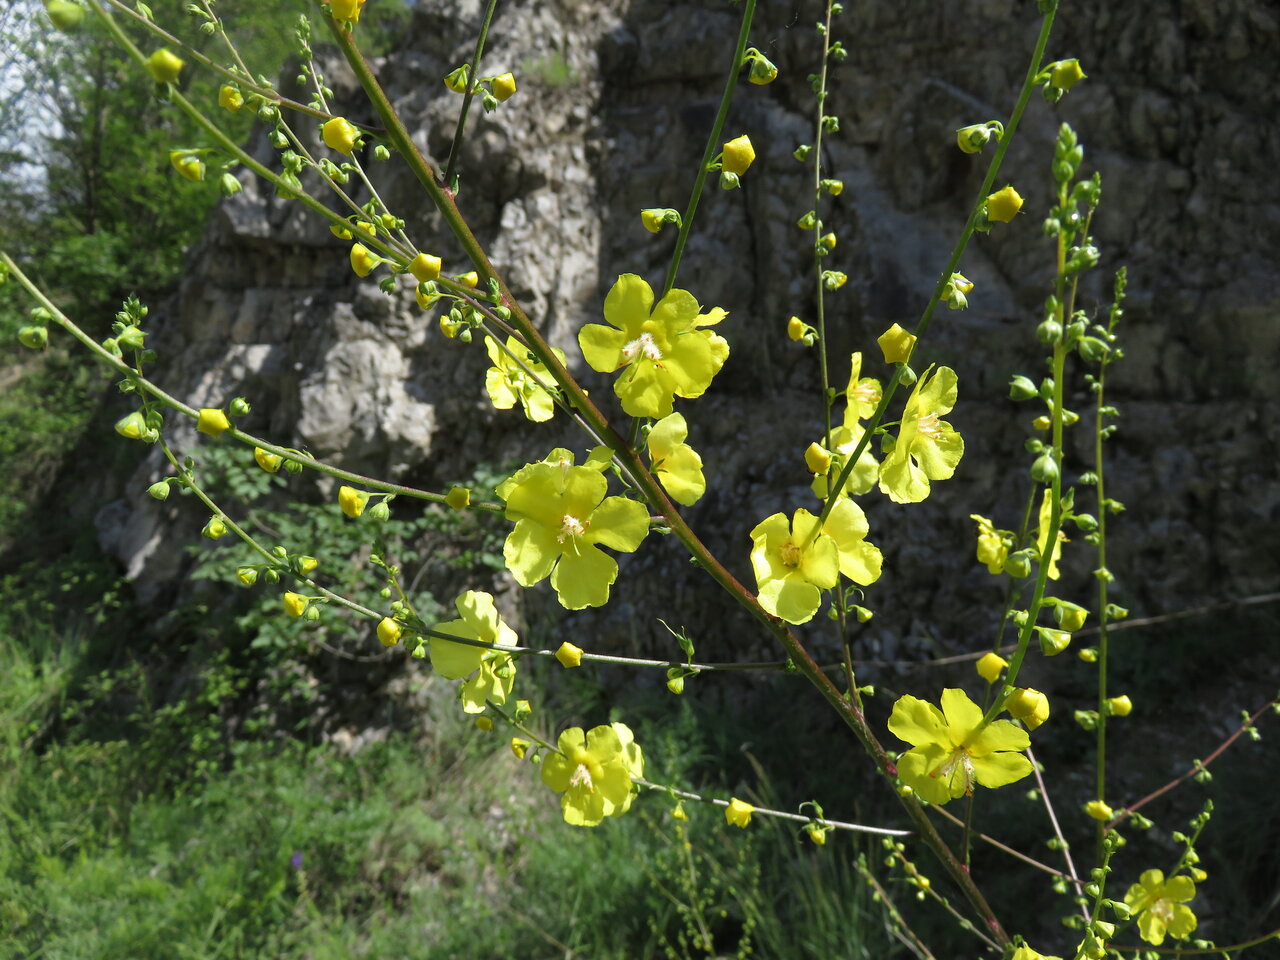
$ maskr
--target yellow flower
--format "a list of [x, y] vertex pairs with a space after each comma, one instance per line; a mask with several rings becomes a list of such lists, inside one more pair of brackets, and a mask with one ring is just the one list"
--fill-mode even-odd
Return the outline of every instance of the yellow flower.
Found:
[[1110, 820], [1114, 817], [1114, 811], [1108, 804], [1101, 800], [1094, 800], [1085, 804], [1083, 808], [1085, 813], [1091, 818], [1101, 822], [1106, 822]]
[[322, 125], [322, 139], [328, 147], [345, 155], [350, 155], [356, 145], [358, 132], [344, 117], [333, 117]]
[[1008, 185], [987, 197], [987, 219], [996, 222], [1010, 222], [1019, 211], [1024, 203], [1023, 199], [1011, 185]]
[[160, 48], [151, 54], [144, 63], [148, 72], [157, 83], [171, 83], [176, 81], [184, 65], [184, 61], [166, 48]]
[[479, 274], [475, 271], [470, 271], [456, 277], [457, 282], [466, 287], [471, 288], [477, 287], [479, 280]]
[[898, 323], [895, 323], [877, 339], [886, 363], [905, 363], [909, 361], [916, 342], [917, 338], [906, 330]]
[[678, 502], [687, 506], [696, 503], [706, 491], [706, 485], [701, 457], [694, 448], [684, 442], [687, 437], [687, 424], [682, 414], [673, 413], [655, 423], [649, 433], [646, 442], [652, 470], [670, 496]]
[[919, 377], [905, 405], [896, 442], [880, 466], [879, 489], [897, 503], [914, 503], [923, 501], [930, 495], [931, 481], [947, 479], [952, 476], [964, 452], [964, 440], [947, 421], [939, 419], [954, 408], [957, 396], [957, 376], [950, 367], [929, 369]]
[[464, 509], [470, 505], [470, 489], [462, 486], [453, 486], [445, 499], [446, 504], [455, 510], [460, 510]]
[[819, 242], [822, 247], [829, 252], [836, 248], [838, 241], [836, 235], [830, 232], [821, 237]]
[[442, 262], [441, 258], [420, 252], [408, 265], [409, 272], [420, 282], [427, 282], [435, 280], [440, 276]]
[[1191, 909], [1184, 905], [1196, 896], [1194, 882], [1188, 876], [1175, 876], [1166, 881], [1161, 870], [1154, 869], [1143, 872], [1138, 884], [1132, 885], [1125, 897], [1125, 902], [1135, 913], [1139, 913], [1138, 926], [1142, 939], [1155, 946], [1161, 945], [1167, 933], [1178, 939], [1186, 939], [1197, 928], [1197, 919]]
[[[1036, 547], [1040, 557], [1040, 562], [1044, 563], [1052, 512], [1051, 498], [1052, 494], [1050, 489], [1045, 489], [1039, 511]], [[1060, 525], [1056, 542], [1050, 556], [1047, 561], [1048, 565], [1047, 579], [1057, 580], [1060, 575], [1058, 564], [1062, 550], [1062, 544], [1069, 541]]]
[[255, 447], [254, 452], [254, 457], [257, 464], [265, 471], [269, 473], [277, 473], [284, 461], [283, 457], [269, 452], [259, 447]]
[[748, 135], [743, 135], [723, 144], [722, 170], [740, 176], [750, 167], [755, 158], [755, 151]]
[[1041, 692], [1032, 688], [1019, 688], [1005, 700], [1005, 707], [1012, 716], [1024, 722], [1028, 729], [1033, 730], [1047, 720], [1050, 714], [1050, 706], [1047, 697]]
[[804, 828], [809, 838], [815, 845], [822, 846], [826, 844], [826, 834], [830, 828], [821, 825], [817, 823], [810, 823]]
[[517, 90], [516, 80], [513, 74], [509, 72], [492, 78], [492, 91], [495, 98], [500, 102], [504, 102], [512, 96]]
[[941, 710], [928, 702], [906, 694], [896, 702], [888, 726], [892, 734], [913, 745], [898, 761], [898, 775], [924, 802], [940, 804], [972, 793], [975, 782], [989, 788], [997, 788], [1024, 778], [1032, 772], [1031, 762], [1021, 753], [1031, 744], [1026, 732], [1008, 720], [997, 720], [982, 726], [983, 711], [961, 690], [950, 688], [942, 692]]
[[1010, 960], [1060, 960], [1060, 958], [1043, 955], [1039, 953], [1027, 945], [1023, 944], [1017, 948]]
[[309, 556], [301, 556], [297, 558], [297, 566], [298, 572], [305, 576], [310, 576], [318, 567], [319, 562], [316, 558]]
[[805, 324], [796, 315], [789, 318], [787, 325], [787, 334], [789, 339], [797, 342], [803, 339], [805, 332]]
[[395, 646], [399, 641], [403, 633], [403, 627], [391, 618], [385, 617], [378, 623], [377, 633], [380, 643], [385, 647]]
[[231, 425], [225, 413], [221, 409], [205, 408], [200, 410], [197, 422], [197, 431], [216, 437], [229, 429]]
[[565, 640], [560, 646], [555, 653], [555, 657], [561, 664], [564, 668], [572, 668], [579, 667], [582, 660], [583, 650], [579, 647]]
[[358, 22], [365, 0], [331, 0], [331, 11], [334, 19], [351, 22]]
[[804, 454], [805, 463], [811, 473], [816, 474], [825, 474], [831, 466], [832, 459], [830, 453], [818, 443], [814, 442], [809, 445]]
[[305, 597], [291, 592], [285, 592], [283, 599], [283, 603], [286, 613], [292, 617], [301, 617], [307, 608], [308, 602]]
[[169, 152], [169, 157], [171, 164], [183, 178], [196, 182], [204, 180], [206, 165], [200, 157], [189, 151], [183, 150]]
[[513, 754], [516, 758], [522, 760], [524, 760], [531, 742], [514, 736], [509, 743]]
[[976, 669], [979, 675], [989, 684], [995, 683], [1001, 673], [1008, 665], [1008, 661], [993, 652], [988, 652], [976, 662]]
[[242, 108], [244, 100], [242, 94], [235, 87], [228, 85], [224, 85], [219, 88], [218, 102], [219, 106], [231, 112], [237, 112]]
[[633, 777], [641, 775], [642, 759], [629, 729], [620, 723], [595, 727], [586, 733], [579, 726], [565, 730], [558, 739], [558, 751], [546, 757], [542, 765], [541, 778], [554, 792], [562, 793], [562, 810], [565, 821], [573, 825], [596, 826], [605, 817], [622, 813], [629, 807]]
[[340, 487], [338, 494], [338, 502], [343, 513], [350, 518], [359, 518], [364, 511], [368, 499], [370, 494], [345, 485]]
[[748, 826], [755, 808], [750, 804], [733, 797], [725, 809], [725, 818], [728, 825], [744, 828]]
[[350, 261], [353, 271], [360, 277], [366, 277], [382, 262], [381, 258], [370, 252], [364, 245], [356, 243], [352, 247], [350, 253]]
[[[483, 714], [487, 703], [505, 704], [513, 687], [517, 665], [509, 653], [492, 647], [462, 643], [435, 636], [431, 641], [430, 652], [432, 667], [438, 673], [450, 679], [462, 679], [461, 695], [464, 711], [469, 714]], [[455, 598], [455, 606], [461, 618], [432, 626], [432, 632], [477, 641], [487, 645], [515, 646], [519, 636], [500, 618], [491, 595], [481, 591], [467, 591]]]

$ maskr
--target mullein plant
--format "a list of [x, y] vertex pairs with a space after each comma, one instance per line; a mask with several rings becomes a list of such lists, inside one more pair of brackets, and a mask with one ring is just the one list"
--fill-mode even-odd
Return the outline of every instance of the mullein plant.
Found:
[[[1138, 807], [1106, 794], [1106, 723], [1141, 707], [1107, 689], [1108, 626], [1126, 614], [1107, 593], [1106, 518], [1122, 508], [1105, 494], [1102, 448], [1116, 411], [1105, 402], [1106, 370], [1118, 358], [1123, 273], [1106, 323], [1093, 322], [1077, 302], [1079, 278], [1100, 259], [1089, 230], [1101, 195], [1100, 178], [1078, 179], [1084, 149], [1064, 123], [1051, 164], [1057, 197], [1042, 227], [1055, 247], [1056, 276], [1034, 339], [1049, 355], [1045, 376], [1015, 375], [1010, 399], [1044, 406], [1032, 421], [1027, 499], [1020, 526], [976, 514], [978, 563], [1006, 583], [1004, 616], [973, 684], [983, 703], [955, 685], [928, 699], [903, 694], [888, 709], [887, 727], [870, 722], [854, 665], [858, 627], [894, 598], [876, 590], [885, 561], [860, 499], [882, 496], [893, 510], [921, 502], [962, 468], [965, 449], [957, 372], [927, 358], [927, 335], [939, 306], [963, 311], [983, 294], [959, 269], [973, 235], [1028, 226], [1022, 195], [1001, 171], [1007, 150], [1036, 89], [1052, 104], [1086, 77], [1077, 59], [1045, 60], [1058, 3], [1039, 0], [1040, 31], [1012, 114], [937, 133], [986, 168], [963, 229], [914, 325], [894, 324], [852, 356], [843, 393], [832, 385], [825, 309], [854, 271], [836, 228], [844, 182], [825, 168], [824, 142], [841, 131], [832, 82], [847, 51], [834, 36], [842, 4], [828, 1], [816, 26], [813, 138], [793, 151], [811, 176], [797, 228], [812, 256], [812, 304], [780, 325], [779, 336], [815, 354], [817, 406], [813, 432], [786, 456], [804, 462], [812, 496], [743, 529], [737, 562], [753, 570], [755, 590], [742, 585], [704, 544], [680, 508], [695, 505], [716, 482], [716, 465], [698, 453], [698, 403], [729, 359], [734, 320], [675, 283], [700, 202], [737, 202], [734, 192], [702, 197], [712, 174], [726, 191], [768, 180], [772, 159], [759, 131], [724, 130], [740, 78], [762, 87], [779, 71], [750, 41], [756, 0], [744, 0], [723, 92], [683, 213], [654, 196], [635, 229], [678, 233], [662, 285], [628, 272], [615, 279], [596, 317], [578, 329], [576, 347], [587, 368], [609, 379], [614, 400], [590, 396], [509, 289], [466, 223], [457, 197], [467, 108], [479, 94], [489, 123], [502, 123], [518, 82], [513, 72], [479, 75], [497, 0], [488, 1], [473, 54], [441, 80], [463, 98], [448, 163], [441, 171], [417, 150], [358, 46], [363, 0], [325, 0], [314, 12], [369, 97], [376, 123], [362, 126], [331, 110], [332, 93], [311, 54], [312, 19], [301, 18], [295, 41], [308, 102], [289, 101], [244, 64], [208, 0], [186, 5], [221, 52], [171, 51], [172, 35], [119, 0], [49, 0], [49, 17], [62, 30], [92, 11], [130, 59], [208, 132], [208, 144], [176, 146], [170, 156], [177, 175], [199, 185], [211, 164], [245, 169], [329, 224], [355, 274], [435, 315], [443, 338], [459, 350], [483, 343], [491, 365], [477, 390], [495, 409], [537, 424], [569, 420], [585, 437], [582, 451], [557, 447], [497, 485], [498, 503], [474, 500], [470, 489], [424, 490], [358, 475], [241, 428], [250, 406], [241, 398], [197, 408], [158, 388], [146, 372], [157, 358], [146, 345], [145, 308], [131, 299], [101, 343], [60, 312], [5, 252], [0, 267], [38, 302], [18, 340], [44, 350], [50, 327], [66, 332], [117, 373], [137, 407], [115, 425], [121, 437], [159, 446], [169, 470], [148, 492], [162, 500], [177, 485], [206, 508], [205, 537], [237, 539], [256, 556], [235, 572], [241, 587], [281, 591], [282, 615], [320, 623], [331, 610], [368, 623], [371, 642], [424, 660], [457, 687], [458, 706], [484, 730], [507, 727], [514, 756], [535, 764], [569, 824], [587, 827], [627, 813], [641, 790], [673, 803], [671, 817], [686, 819], [684, 801], [718, 804], [728, 825], [747, 829], [755, 815], [790, 819], [817, 846], [835, 830], [889, 834], [890, 862], [922, 897], [935, 896], [984, 946], [1017, 960], [1045, 958], [998, 918], [969, 866], [969, 816], [981, 792], [1023, 782], [1034, 772], [1031, 741], [1061, 727], [1045, 693], [1018, 683], [1033, 640], [1044, 658], [1063, 653], [1089, 621], [1098, 625], [1098, 643], [1078, 652], [1098, 672], [1098, 706], [1073, 715], [1098, 737], [1096, 791], [1080, 799], [1078, 817], [1097, 820], [1096, 867], [1082, 874], [1067, 854], [1063, 870], [1046, 866], [1071, 910], [1060, 956], [1097, 960], [1131, 933], [1154, 946], [1195, 933], [1195, 885], [1206, 880], [1194, 848], [1211, 810], [1196, 817], [1171, 870], [1139, 864], [1126, 894], [1111, 882], [1122, 825], [1151, 826]], [[813, 800], [794, 813], [695, 794], [647, 778], [644, 753], [632, 729], [618, 720], [557, 730], [518, 695], [520, 660], [537, 657], [571, 670], [603, 662], [664, 671], [671, 694], [683, 694], [701, 672], [741, 667], [696, 660], [693, 638], [672, 630], [682, 655], [659, 661], [602, 653], [566, 619], [556, 649], [524, 646], [489, 593], [468, 588], [455, 599], [456, 620], [426, 621], [380, 549], [369, 556], [387, 581], [380, 610], [344, 597], [325, 581], [325, 560], [259, 540], [209, 497], [194, 457], [175, 454], [168, 419], [188, 419], [213, 441], [244, 444], [246, 469], [320, 473], [337, 486], [335, 507], [374, 542], [398, 497], [454, 511], [488, 511], [510, 522], [502, 559], [517, 584], [530, 589], [544, 580], [568, 612], [607, 605], [628, 554], [652, 548], [651, 530], [665, 532], [777, 642], [786, 659], [775, 668], [805, 675], [897, 793], [910, 830], [830, 820]], [[454, 238], [456, 250], [424, 251], [379, 191], [373, 167], [398, 154]], [[1068, 360], [1085, 365], [1094, 397], [1095, 462], [1076, 481], [1096, 491], [1095, 517], [1069, 483], [1063, 430], [1083, 420], [1066, 407]], [[1055, 596], [1069, 531], [1097, 551], [1098, 600]], [[267, 167], [220, 132], [217, 114], [253, 109], [279, 155], [280, 171]], [[969, 913], [959, 915], [907, 852], [906, 835], [930, 852]], [[191, 102], [178, 83], [193, 62], [226, 80], [210, 104]], [[836, 680], [808, 652], [819, 630], [834, 629], [845, 656]], [[961, 799], [966, 809], [961, 844], [944, 841], [927, 813]], [[153, 39], [140, 49], [121, 27], [126, 19]], [[1056, 818], [1049, 816], [1055, 849], [1067, 849]], [[883, 891], [890, 923], [906, 923]]]

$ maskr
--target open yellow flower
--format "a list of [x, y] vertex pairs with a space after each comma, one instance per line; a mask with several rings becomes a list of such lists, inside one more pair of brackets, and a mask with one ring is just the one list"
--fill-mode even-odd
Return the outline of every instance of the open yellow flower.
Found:
[[997, 720], [982, 726], [983, 711], [960, 689], [950, 688], [942, 692], [941, 709], [913, 696], [905, 695], [896, 702], [888, 726], [893, 735], [913, 745], [898, 761], [898, 775], [923, 801], [941, 805], [952, 799], [971, 794], [975, 783], [990, 788], [997, 788], [1024, 778], [1032, 772], [1031, 762], [1020, 753], [1031, 745], [1027, 733], [1009, 720]]
[[[568, 728], [558, 737], [558, 752], [547, 756], [542, 764], [541, 779], [555, 792], [562, 793], [562, 814], [568, 824], [583, 826], [596, 826], [606, 817], [623, 812], [630, 806], [632, 777], [642, 775], [642, 758], [629, 729], [616, 723], [596, 727], [585, 733], [580, 727]], [[619, 728], [627, 734], [625, 745]]]
[[655, 423], [647, 438], [647, 447], [653, 471], [666, 491], [678, 502], [687, 506], [696, 503], [706, 491], [706, 482], [703, 474], [701, 457], [691, 446], [684, 442], [687, 437], [687, 424], [682, 414], [674, 413]]
[[1175, 876], [1166, 881], [1161, 870], [1153, 869], [1143, 872], [1138, 883], [1131, 886], [1125, 897], [1125, 903], [1138, 915], [1138, 927], [1142, 939], [1155, 946], [1161, 946], [1167, 933], [1178, 939], [1186, 939], [1196, 929], [1198, 921], [1191, 909], [1184, 905], [1196, 896], [1194, 881], [1188, 876]]
[[[516, 670], [516, 663], [508, 652], [432, 637], [430, 645], [430, 656], [433, 669], [446, 678], [464, 680], [461, 691], [464, 712], [478, 715], [484, 711], [488, 701], [498, 704], [505, 704], [513, 686]], [[467, 591], [455, 598], [455, 606], [461, 618], [434, 625], [433, 631], [492, 644], [514, 646], [518, 641], [518, 635], [500, 618], [491, 595], [480, 591]]]
[[930, 493], [930, 481], [950, 478], [963, 455], [965, 442], [950, 424], [938, 418], [953, 410], [957, 395], [957, 377], [952, 369], [944, 366], [927, 370], [917, 381], [905, 407], [898, 436], [893, 448], [881, 464], [879, 487], [896, 503], [922, 502]]
[[[555, 386], [549, 371], [542, 361], [514, 336], [508, 337], [505, 351], [494, 338], [486, 336], [485, 346], [493, 366], [486, 371], [485, 388], [495, 408], [501, 410], [511, 410], [518, 401], [529, 421], [544, 422], [553, 418], [555, 407], [552, 395], [539, 383]], [[565, 359], [564, 351], [552, 348], [558, 360], [563, 364]]]
[[584, 358], [593, 369], [606, 373], [622, 371], [613, 388], [628, 416], [661, 418], [673, 413], [673, 397], [694, 398], [703, 395], [729, 355], [727, 340], [704, 328], [720, 322], [728, 314], [718, 307], [702, 314], [700, 305], [688, 291], [673, 289], [654, 306], [652, 288], [639, 275], [622, 274], [605, 299], [604, 316], [610, 325], [586, 324], [577, 336]]

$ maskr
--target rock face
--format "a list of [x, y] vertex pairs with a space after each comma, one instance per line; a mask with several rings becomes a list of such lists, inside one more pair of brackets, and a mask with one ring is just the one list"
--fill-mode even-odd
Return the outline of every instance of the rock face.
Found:
[[[914, 508], [866, 497], [873, 539], [886, 549], [886, 574], [863, 601], [879, 615], [862, 630], [873, 655], [894, 657], [980, 648], [1003, 589], [972, 561], [973, 511], [1016, 528], [1025, 502], [1029, 410], [1003, 399], [1009, 375], [1043, 373], [1034, 333], [1054, 256], [1038, 225], [1050, 201], [1052, 140], [1061, 121], [1073, 124], [1105, 189], [1093, 230], [1104, 261], [1082, 287], [1081, 306], [1101, 315], [1115, 267], [1128, 265], [1130, 296], [1122, 336], [1127, 358], [1108, 373], [1121, 427], [1110, 445], [1109, 492], [1129, 507], [1113, 524], [1118, 600], [1138, 611], [1162, 613], [1275, 588], [1280, 490], [1274, 363], [1280, 354], [1280, 312], [1277, 89], [1268, 76], [1280, 50], [1277, 12], [1244, 0], [1162, 0], [1140, 5], [1064, 0], [1047, 58], [1079, 56], [1089, 76], [1055, 108], [1034, 99], [1000, 175], [1027, 198], [1022, 217], [972, 241], [960, 267], [976, 284], [967, 312], [939, 314], [918, 356], [958, 370], [961, 399], [950, 419], [968, 443], [957, 477]], [[660, 284], [675, 236], [641, 229], [641, 207], [684, 207], [730, 60], [740, 6], [647, 0], [502, 4], [481, 73], [517, 72], [520, 92], [490, 118], [475, 111], [461, 156], [461, 208], [517, 296], [580, 372], [576, 329], [600, 317], [602, 297], [618, 274], [632, 271]], [[475, 465], [582, 443], [563, 426], [533, 429], [516, 413], [494, 413], [483, 394], [484, 349], [446, 340], [405, 294], [388, 297], [346, 268], [346, 247], [297, 207], [247, 186], [218, 210], [163, 323], [161, 382], [197, 406], [244, 394], [256, 402], [249, 428], [352, 469], [439, 489]], [[849, 351], [863, 350], [868, 375], [881, 368], [873, 339], [893, 321], [914, 324], [960, 230], [986, 164], [955, 149], [955, 128], [1009, 114], [1039, 22], [1034, 3], [994, 0], [950, 3], [850, 3], [833, 30], [850, 55], [833, 73], [827, 111], [840, 117], [840, 131], [826, 139], [827, 174], [845, 181], [826, 218], [841, 242], [827, 263], [851, 279], [826, 300], [834, 384], [843, 388]], [[815, 104], [803, 78], [816, 69], [818, 5], [761, 1], [751, 39], [783, 72], [771, 87], [739, 86], [725, 138], [749, 132], [759, 156], [737, 192], [706, 191], [677, 282], [705, 304], [727, 307], [731, 357], [708, 396], [682, 405], [712, 488], [688, 516], [713, 549], [749, 584], [748, 531], [770, 512], [815, 506], [800, 454], [821, 428], [816, 354], [785, 339], [786, 317], [814, 315], [810, 237], [794, 223], [812, 205], [810, 171], [790, 154], [812, 138]], [[613, 604], [567, 621], [598, 649], [673, 649], [657, 616], [738, 655], [756, 631], [746, 616], [695, 575], [675, 539], [654, 537], [623, 565]], [[439, 164], [447, 154], [460, 101], [439, 80], [468, 56], [482, 9], [477, 0], [447, 0], [416, 8], [401, 49], [383, 58], [378, 70], [419, 144]], [[104, 512], [104, 533], [145, 594], [176, 575], [182, 541], [145, 498]], [[469, 269], [408, 175], [391, 164], [375, 164], [380, 190], [422, 248], [442, 253], [449, 271]], [[1093, 593], [1083, 544], [1068, 561], [1060, 594], [1086, 603]], [[331, 63], [338, 108], [356, 120], [370, 119], [349, 74]], [[564, 621], [543, 587], [527, 599], [526, 615], [542, 623]], [[1088, 468], [1089, 434], [1075, 429], [1070, 477]], [[585, 382], [605, 409], [617, 411], [607, 380], [585, 369]], [[1090, 399], [1077, 376], [1067, 404], [1084, 414]], [[140, 492], [154, 464], [145, 464], [129, 485]]]

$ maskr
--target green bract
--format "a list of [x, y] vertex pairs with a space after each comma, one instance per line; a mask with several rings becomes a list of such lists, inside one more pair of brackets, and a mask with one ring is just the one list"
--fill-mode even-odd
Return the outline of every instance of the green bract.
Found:
[[553, 790], [562, 794], [562, 810], [565, 821], [573, 825], [592, 826], [599, 824], [605, 816], [620, 814], [630, 807], [632, 778], [643, 774], [642, 754], [629, 728], [619, 723], [596, 727], [585, 733], [579, 726], [565, 730], [558, 739], [558, 752], [547, 756], [543, 762], [541, 774], [543, 782]]
[[944, 689], [941, 698], [941, 710], [924, 700], [906, 694], [896, 702], [888, 726], [892, 734], [914, 746], [898, 760], [898, 775], [922, 800], [939, 805], [972, 792], [974, 782], [992, 789], [1020, 780], [1032, 772], [1031, 762], [1020, 753], [1031, 744], [1026, 732], [1010, 721], [998, 720], [982, 727], [982, 711], [961, 689]]
[[[554, 413], [554, 405], [551, 395], [528, 374], [532, 372], [542, 383], [553, 384], [547, 368], [526, 347], [513, 337], [508, 338], [506, 351], [491, 337], [486, 337], [486, 348], [493, 365], [486, 373], [485, 387], [496, 409], [509, 410], [519, 401], [528, 419], [535, 422], [543, 422], [551, 419]], [[562, 350], [552, 348], [556, 357], [563, 364], [565, 356]], [[523, 367], [515, 361], [517, 357], [524, 361]]]
[[614, 386], [625, 412], [631, 416], [661, 418], [672, 413], [674, 395], [692, 399], [704, 393], [730, 353], [727, 340], [703, 328], [718, 323], [728, 314], [717, 307], [704, 314], [695, 298], [685, 290], [673, 289], [654, 306], [652, 289], [641, 277], [631, 274], [621, 275], [607, 296], [604, 307], [605, 318], [613, 327], [588, 323], [579, 333], [579, 343], [588, 365], [600, 372], [610, 373], [626, 367]]
[[905, 407], [897, 441], [880, 468], [880, 490], [897, 503], [923, 502], [930, 494], [930, 481], [951, 478], [964, 452], [963, 440], [950, 424], [938, 418], [954, 408], [957, 394], [957, 376], [949, 367], [930, 368], [918, 379]]
[[[483, 713], [487, 700], [500, 705], [505, 703], [514, 683], [516, 664], [507, 652], [434, 638], [430, 641], [430, 654], [433, 670], [450, 679], [466, 679], [461, 689], [464, 712], [474, 714]], [[492, 644], [512, 646], [519, 642], [516, 633], [502, 621], [497, 612], [491, 594], [478, 591], [467, 591], [456, 598], [455, 603], [460, 619], [434, 625], [433, 631]]]
[[647, 443], [652, 470], [672, 498], [684, 505], [693, 505], [705, 493], [706, 485], [700, 456], [692, 447], [683, 442], [687, 436], [687, 425], [683, 415], [674, 413], [657, 422], [649, 433]]
[[862, 586], [874, 582], [880, 575], [882, 559], [880, 550], [864, 540], [868, 527], [862, 510], [850, 500], [842, 500], [832, 510], [821, 531], [813, 535], [818, 518], [805, 509], [797, 509], [790, 524], [782, 512], [773, 515], [753, 528], [751, 558], [758, 585], [760, 605], [768, 612], [790, 623], [801, 624], [811, 619], [821, 603], [821, 591], [835, 586], [841, 573]]
[[605, 498], [607, 482], [601, 471], [608, 465], [608, 456], [592, 456], [584, 466], [574, 466], [571, 452], [557, 448], [545, 461], [527, 465], [498, 487], [497, 493], [506, 503], [506, 518], [517, 523], [504, 544], [504, 560], [521, 586], [532, 586], [550, 575], [560, 603], [568, 609], [600, 606], [608, 602], [610, 586], [617, 577], [617, 563], [596, 545], [601, 544], [623, 552], [635, 551], [648, 532], [648, 512], [642, 504], [618, 496]]

